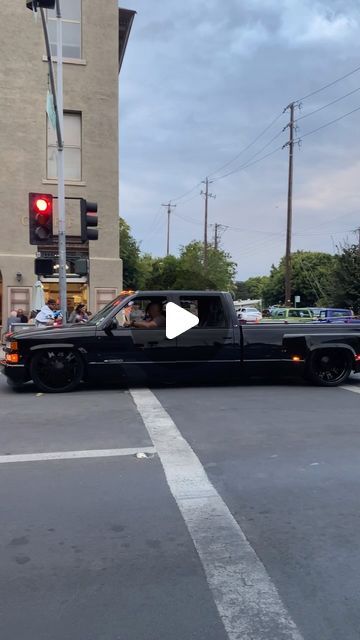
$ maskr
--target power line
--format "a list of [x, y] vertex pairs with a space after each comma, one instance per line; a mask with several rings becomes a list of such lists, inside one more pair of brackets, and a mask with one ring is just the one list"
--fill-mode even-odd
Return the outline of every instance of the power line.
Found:
[[199, 193], [197, 193], [188, 199], [180, 203], [180, 206], [184, 206], [184, 205], [198, 197], [198, 196], [202, 194]]
[[[281, 145], [263, 156], [254, 161], [249, 162], [241, 166], [234, 170], [216, 178], [214, 178], [214, 181], [217, 181], [227, 177], [245, 169], [256, 164], [269, 157], [278, 151], [283, 149], [283, 145]], [[253, 157], [255, 157], [256, 153]]]
[[178, 213], [174, 213], [173, 215], [174, 215], [178, 218], [182, 219], [182, 220], [196, 225], [203, 226], [203, 223], [201, 222], [195, 221], [195, 220], [185, 216]]
[[[258, 135], [235, 156], [230, 160], [215, 170], [208, 174], [209, 177], [211, 177], [215, 174], [221, 171], [228, 166], [234, 162], [244, 153], [253, 146], [270, 129], [283, 116], [283, 112], [281, 112], [272, 120], [270, 124], [265, 127]], [[179, 196], [175, 198], [171, 198], [171, 202], [176, 202], [184, 198], [201, 185], [203, 181], [199, 182], [190, 189], [183, 193]], [[267, 148], [272, 141], [281, 135], [282, 130], [267, 143], [256, 155], [261, 152], [264, 148]], [[220, 179], [219, 177], [214, 179]]]
[[283, 111], [272, 120], [270, 124], [265, 127], [256, 137], [235, 156], [230, 160], [223, 165], [212, 172], [208, 175], [211, 177], [215, 174], [221, 171], [234, 162], [244, 153], [249, 149], [270, 129], [271, 129], [274, 124], [283, 116]]
[[202, 183], [202, 181], [200, 181], [193, 187], [179, 196], [170, 200], [170, 202], [175, 202], [180, 200], [185, 197], [189, 194], [193, 192], [196, 188], [200, 187]]
[[349, 77], [360, 70], [360, 66], [357, 67], [346, 74], [325, 85], [294, 101], [294, 102], [298, 103], [307, 99], [312, 96], [317, 94], [333, 86], [339, 82]]
[[360, 87], [357, 88], [326, 104], [312, 111], [297, 118], [296, 118], [295, 122], [297, 123], [297, 122], [313, 115], [323, 110], [324, 109], [337, 103], [349, 96], [354, 94], [359, 91], [360, 91]]
[[324, 124], [311, 131], [304, 134], [294, 140], [294, 143], [299, 143], [302, 139], [315, 133], [322, 129], [323, 129], [347, 117], [360, 110], [360, 106], [356, 108], [331, 121]]
[[246, 161], [246, 163], [237, 168], [227, 172], [220, 176], [213, 178], [214, 182], [221, 180], [230, 176], [234, 173], [236, 173], [242, 169], [247, 167], [251, 165], [254, 158], [255, 158], [266, 149], [270, 146], [272, 142], [278, 139], [284, 131], [284, 129], [280, 129], [282, 130], [277, 133], [258, 151]]

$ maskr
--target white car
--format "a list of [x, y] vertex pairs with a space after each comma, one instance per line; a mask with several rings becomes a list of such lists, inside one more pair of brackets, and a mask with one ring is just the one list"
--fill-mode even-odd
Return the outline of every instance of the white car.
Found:
[[262, 318], [262, 314], [257, 308], [253, 307], [243, 307], [237, 312], [238, 319], [243, 321], [250, 322], [259, 322]]

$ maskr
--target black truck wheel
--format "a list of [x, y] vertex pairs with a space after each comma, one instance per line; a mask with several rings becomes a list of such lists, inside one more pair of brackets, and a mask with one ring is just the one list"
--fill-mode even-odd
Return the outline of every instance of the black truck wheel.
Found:
[[321, 386], [336, 386], [345, 382], [351, 373], [352, 369], [352, 362], [351, 355], [347, 350], [339, 348], [334, 348], [330, 349], [320, 349], [316, 350], [311, 354], [308, 362], [305, 376], [311, 383]]
[[53, 349], [40, 351], [35, 354], [31, 362], [30, 369], [32, 379], [38, 388], [42, 391], [47, 392], [58, 393], [70, 391], [76, 388], [79, 384], [83, 376], [84, 370], [83, 362], [80, 355], [73, 351]]

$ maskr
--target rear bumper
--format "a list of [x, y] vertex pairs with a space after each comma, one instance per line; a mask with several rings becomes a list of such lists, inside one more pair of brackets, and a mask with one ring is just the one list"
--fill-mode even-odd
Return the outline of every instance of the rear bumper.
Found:
[[0, 364], [1, 366], [1, 370], [4, 375], [11, 381], [17, 384], [21, 384], [27, 382], [30, 378], [27, 370], [24, 364], [17, 364], [13, 365], [9, 364], [2, 360]]

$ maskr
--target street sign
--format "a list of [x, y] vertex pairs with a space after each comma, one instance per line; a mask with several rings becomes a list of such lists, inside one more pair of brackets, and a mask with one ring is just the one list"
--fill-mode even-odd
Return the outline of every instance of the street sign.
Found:
[[301, 299], [300, 295], [296, 295], [295, 298], [295, 303], [299, 303]]

